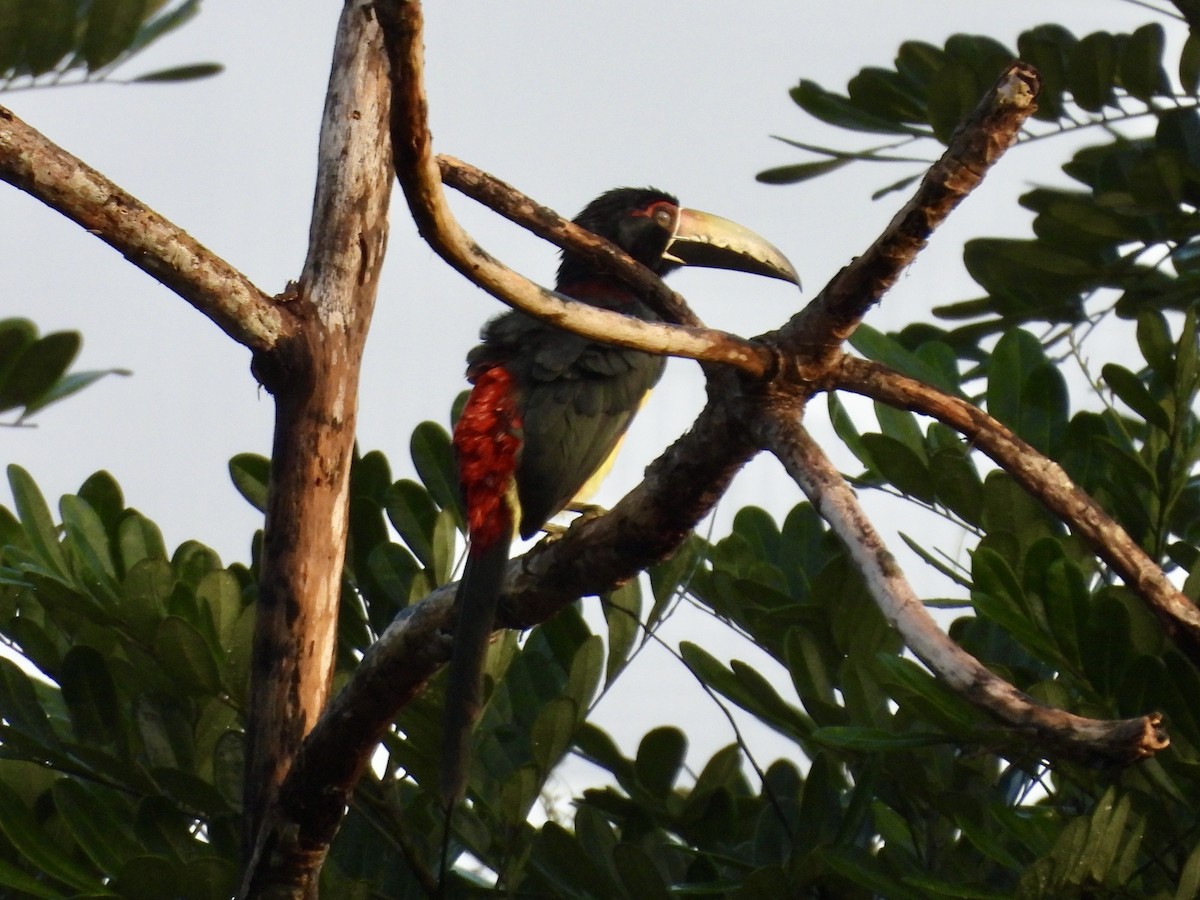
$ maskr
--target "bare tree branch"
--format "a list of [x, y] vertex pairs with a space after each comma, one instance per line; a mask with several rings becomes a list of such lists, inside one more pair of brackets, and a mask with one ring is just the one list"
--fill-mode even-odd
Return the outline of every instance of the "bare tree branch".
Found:
[[436, 157], [444, 182], [512, 221], [560, 247], [570, 247], [573, 253], [585, 258], [599, 269], [619, 277], [645, 302], [657, 311], [665, 321], [674, 324], [703, 327], [703, 323], [687, 304], [683, 297], [669, 288], [663, 280], [612, 243], [590, 232], [535, 201], [494, 176], [453, 157], [442, 154]]
[[521, 276], [487, 253], [461, 228], [445, 201], [438, 163], [432, 153], [423, 74], [422, 43], [423, 14], [416, 0], [381, 0], [377, 5], [391, 63], [394, 92], [393, 123], [397, 174], [420, 232], [434, 250], [465, 277], [506, 303], [570, 331], [592, 339], [654, 353], [729, 364], [759, 376], [771, 370], [775, 359], [767, 347], [717, 330], [649, 322], [568, 299]]
[[1037, 738], [1060, 753], [1087, 760], [1123, 763], [1151, 756], [1170, 744], [1157, 713], [1127, 720], [1109, 721], [1089, 719], [1039, 704], [996, 675], [951, 640], [936, 624], [860, 506], [852, 489], [802, 425], [798, 415], [777, 414], [761, 425], [770, 448], [844, 544], [887, 621], [901, 634], [907, 647], [945, 684], [1005, 724]]
[[[346, 0], [339, 23], [319, 145], [318, 176], [308, 253], [295, 302], [304, 311], [302, 332], [264, 361], [276, 402], [276, 421], [251, 672], [244, 815], [248, 859], [244, 896], [313, 897], [326, 846], [298, 858], [284, 855], [282, 876], [270, 811], [277, 790], [305, 734], [311, 729], [326, 701], [332, 672], [348, 520], [348, 487], [357, 412], [357, 393], [362, 350], [373, 309], [387, 237], [387, 214], [392, 178], [388, 120], [390, 92], [380, 34], [369, 0]], [[264, 871], [281, 877], [257, 878]]]
[[256, 352], [268, 352], [295, 333], [296, 325], [287, 311], [251, 283], [249, 279], [176, 226], [16, 117], [12, 112], [0, 106], [0, 178], [45, 203], [113, 247], [128, 260], [193, 305], [237, 341]]
[[[577, 521], [561, 538], [545, 541], [509, 564], [496, 627], [527, 628], [544, 621], [580, 597], [609, 591], [673, 553], [723, 494], [734, 475], [754, 453], [745, 416], [752, 407], [733, 383], [718, 391], [690, 430], [648, 468], [645, 480], [603, 517]], [[296, 877], [311, 860], [319, 860], [336, 832], [354, 786], [391, 721], [449, 659], [455, 584], [447, 584], [401, 613], [366, 653], [346, 687], [335, 696], [303, 744], [280, 791], [277, 817], [271, 822], [273, 855], [260, 861], [263, 883], [281, 883]]]
[[988, 170], [1015, 141], [1024, 122], [1036, 111], [1036, 95], [1040, 87], [1040, 75], [1029, 65], [1015, 61], [957, 130], [942, 156], [926, 174], [916, 192], [867, 251], [841, 270], [809, 305], [771, 337], [790, 356], [800, 378], [815, 380], [837, 361], [842, 343], [852, 334], [868, 310], [878, 302], [925, 245], [932, 232], [981, 181]]
[[[559, 540], [545, 541], [509, 565], [497, 626], [526, 628], [548, 619], [576, 598], [612, 589], [673, 552], [726, 489], [734, 474], [758, 451], [754, 421], [769, 409], [797, 411], [815, 388], [799, 365], [775, 367], [776, 349], [768, 343], [748, 344], [750, 356], [698, 356], [730, 363], [752, 378], [722, 366], [707, 367], [710, 401], [692, 428], [646, 471], [646, 479], [605, 516], [578, 522]], [[347, 686], [331, 703], [304, 743], [281, 789], [272, 838], [273, 857], [262, 861], [264, 882], [280, 883], [303, 872], [311, 859], [319, 859], [334, 836], [355, 783], [390, 722], [447, 660], [455, 585], [446, 585], [400, 615], [367, 653]], [[527, 308], [516, 295], [533, 291], [554, 310], [566, 309], [554, 295], [514, 274], [477, 247], [445, 210], [440, 177], [486, 203], [499, 205], [506, 216], [557, 243], [607, 258], [604, 266], [636, 279], [639, 272], [587, 235], [581, 237], [538, 204], [456, 161], [432, 157], [420, 67], [420, 8], [414, 1], [380, 0], [377, 6], [393, 68], [393, 132], [398, 176], [409, 194], [412, 210], [426, 239], [468, 278], [516, 306]], [[835, 341], [836, 318], [823, 310], [802, 324], [809, 343], [794, 328], [781, 334], [794, 352]], [[881, 249], [871, 270], [877, 282], [890, 284], [909, 259]], [[909, 240], [892, 233], [910, 220], [899, 216], [874, 246], [895, 247]], [[598, 332], [578, 328], [572, 304], [570, 329], [614, 343], [608, 315]], [[640, 348], [673, 353], [677, 350], [637, 343]], [[896, 267], [890, 276], [881, 275], [885, 262]], [[858, 303], [864, 312], [875, 299]]]
[[1085, 492], [1073, 483], [1061, 466], [1046, 457], [976, 406], [876, 363], [846, 355], [828, 374], [828, 387], [846, 389], [894, 406], [930, 416], [966, 436], [1048, 509], [1087, 541], [1097, 555], [1108, 563], [1161, 620], [1170, 635], [1186, 639], [1178, 643], [1200, 665], [1200, 610], [1172, 584], [1158, 564]]

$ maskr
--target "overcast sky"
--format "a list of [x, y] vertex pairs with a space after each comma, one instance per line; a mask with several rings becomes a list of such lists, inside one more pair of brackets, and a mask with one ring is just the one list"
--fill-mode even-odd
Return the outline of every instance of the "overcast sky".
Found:
[[[704, 270], [681, 273], [672, 280], [709, 324], [750, 336], [779, 324], [873, 239], [902, 201], [897, 194], [872, 202], [870, 192], [912, 170], [856, 167], [798, 187], [769, 187], [754, 182], [755, 172], [801, 158], [769, 135], [850, 147], [856, 136], [827, 130], [796, 108], [786, 91], [804, 77], [838, 90], [863, 65], [889, 66], [900, 40], [940, 42], [954, 32], [986, 33], [1014, 47], [1017, 33], [1040, 22], [1059, 21], [1076, 32], [1129, 29], [1152, 19], [1149, 11], [1119, 0], [1062, 0], [1020, 5], [938, 0], [843, 0], [839, 3], [765, 2], [484, 2], [428, 3], [426, 47], [434, 148], [479, 165], [568, 216], [609, 186], [651, 184], [672, 191], [686, 204], [734, 219], [764, 234], [791, 258], [806, 284], [803, 298], [782, 282]], [[109, 379], [36, 417], [38, 428], [2, 431], [3, 459], [26, 467], [54, 503], [97, 469], [108, 469], [124, 487], [126, 500], [162, 526], [169, 548], [192, 537], [214, 547], [226, 561], [245, 561], [259, 518], [230, 485], [225, 464], [237, 452], [269, 453], [272, 403], [249, 374], [249, 355], [193, 309], [73, 224], [12, 188], [0, 184], [0, 316], [31, 317], [43, 332], [76, 328], [85, 336], [80, 368], [128, 367], [133, 377]], [[178, 224], [272, 294], [298, 275], [306, 246], [317, 133], [339, 3], [289, 0], [237, 3], [209, 0], [198, 19], [127, 66], [124, 75], [205, 59], [225, 64], [222, 76], [187, 85], [99, 86], [11, 93], [0, 100], [24, 120]], [[397, 190], [388, 257], [364, 365], [359, 444], [388, 454], [396, 477], [411, 476], [407, 447], [412, 427], [424, 418], [446, 423], [450, 403], [463, 385], [463, 357], [498, 304], [449, 270], [417, 237]], [[1027, 235], [1029, 221], [1014, 205], [1018, 189], [1063, 181], [1056, 168], [1068, 149], [1047, 141], [1037, 154], [1022, 149], [1006, 158], [868, 321], [882, 329], [898, 328], [936, 304], [978, 294], [961, 269], [960, 242], [974, 233]], [[696, 364], [676, 360], [635, 428], [599, 502], [609, 504], [635, 483], [643, 467], [688, 425], [703, 400]], [[486, 248], [533, 278], [551, 282], [557, 251], [461, 198], [454, 198], [464, 224]], [[799, 498], [772, 459], [759, 459], [743, 473], [717, 519], [718, 533], [739, 504], [757, 503], [782, 516]], [[661, 689], [606, 697], [606, 707], [642, 703], [648, 724], [677, 718], [688, 676], [679, 666], [645, 665], [646, 677]], [[717, 657], [745, 654], [721, 646], [722, 634], [690, 617], [669, 632], [670, 640], [708, 638]], [[711, 735], [692, 735], [703, 756], [732, 737], [717, 727]], [[710, 702], [694, 692], [695, 715], [714, 717]], [[812, 409], [813, 429], [821, 436], [824, 403]], [[626, 750], [644, 726], [621, 735]]]

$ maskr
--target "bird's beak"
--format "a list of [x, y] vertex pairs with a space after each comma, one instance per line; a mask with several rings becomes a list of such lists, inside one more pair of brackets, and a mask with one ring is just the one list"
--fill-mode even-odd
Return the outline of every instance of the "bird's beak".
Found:
[[774, 246], [758, 234], [725, 218], [696, 210], [681, 208], [679, 213], [676, 231], [663, 256], [665, 260], [685, 265], [729, 269], [776, 278], [800, 285], [799, 276], [790, 261]]

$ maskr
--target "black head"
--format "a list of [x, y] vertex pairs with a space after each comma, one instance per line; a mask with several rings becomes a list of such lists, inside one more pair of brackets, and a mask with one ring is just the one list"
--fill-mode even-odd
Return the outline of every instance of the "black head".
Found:
[[[678, 221], [679, 209], [678, 200], [670, 194], [653, 188], [625, 188], [611, 189], [590, 202], [574, 219], [575, 223], [612, 242], [638, 261], [661, 276], [679, 266], [664, 258], [664, 252], [671, 241]], [[569, 251], [564, 251], [558, 279], [560, 285], [590, 280], [597, 276], [593, 266]]]

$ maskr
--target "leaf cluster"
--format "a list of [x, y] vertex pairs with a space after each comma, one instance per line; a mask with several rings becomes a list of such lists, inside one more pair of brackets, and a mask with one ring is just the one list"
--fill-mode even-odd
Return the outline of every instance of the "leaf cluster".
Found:
[[[101, 80], [151, 44], [188, 22], [199, 12], [200, 0], [0, 0], [0, 89]], [[146, 73], [131, 79], [136, 82], [182, 81], [212, 76], [223, 68], [217, 63], [195, 63]], [[72, 81], [62, 82], [68, 76], [80, 76]]]
[[108, 374], [129, 375], [127, 370], [117, 369], [68, 372], [80, 348], [81, 336], [75, 331], [65, 331], [39, 336], [36, 326], [26, 319], [11, 318], [0, 320], [0, 413], [21, 410], [13, 424], [24, 424], [26, 419], [42, 409], [79, 391]]

